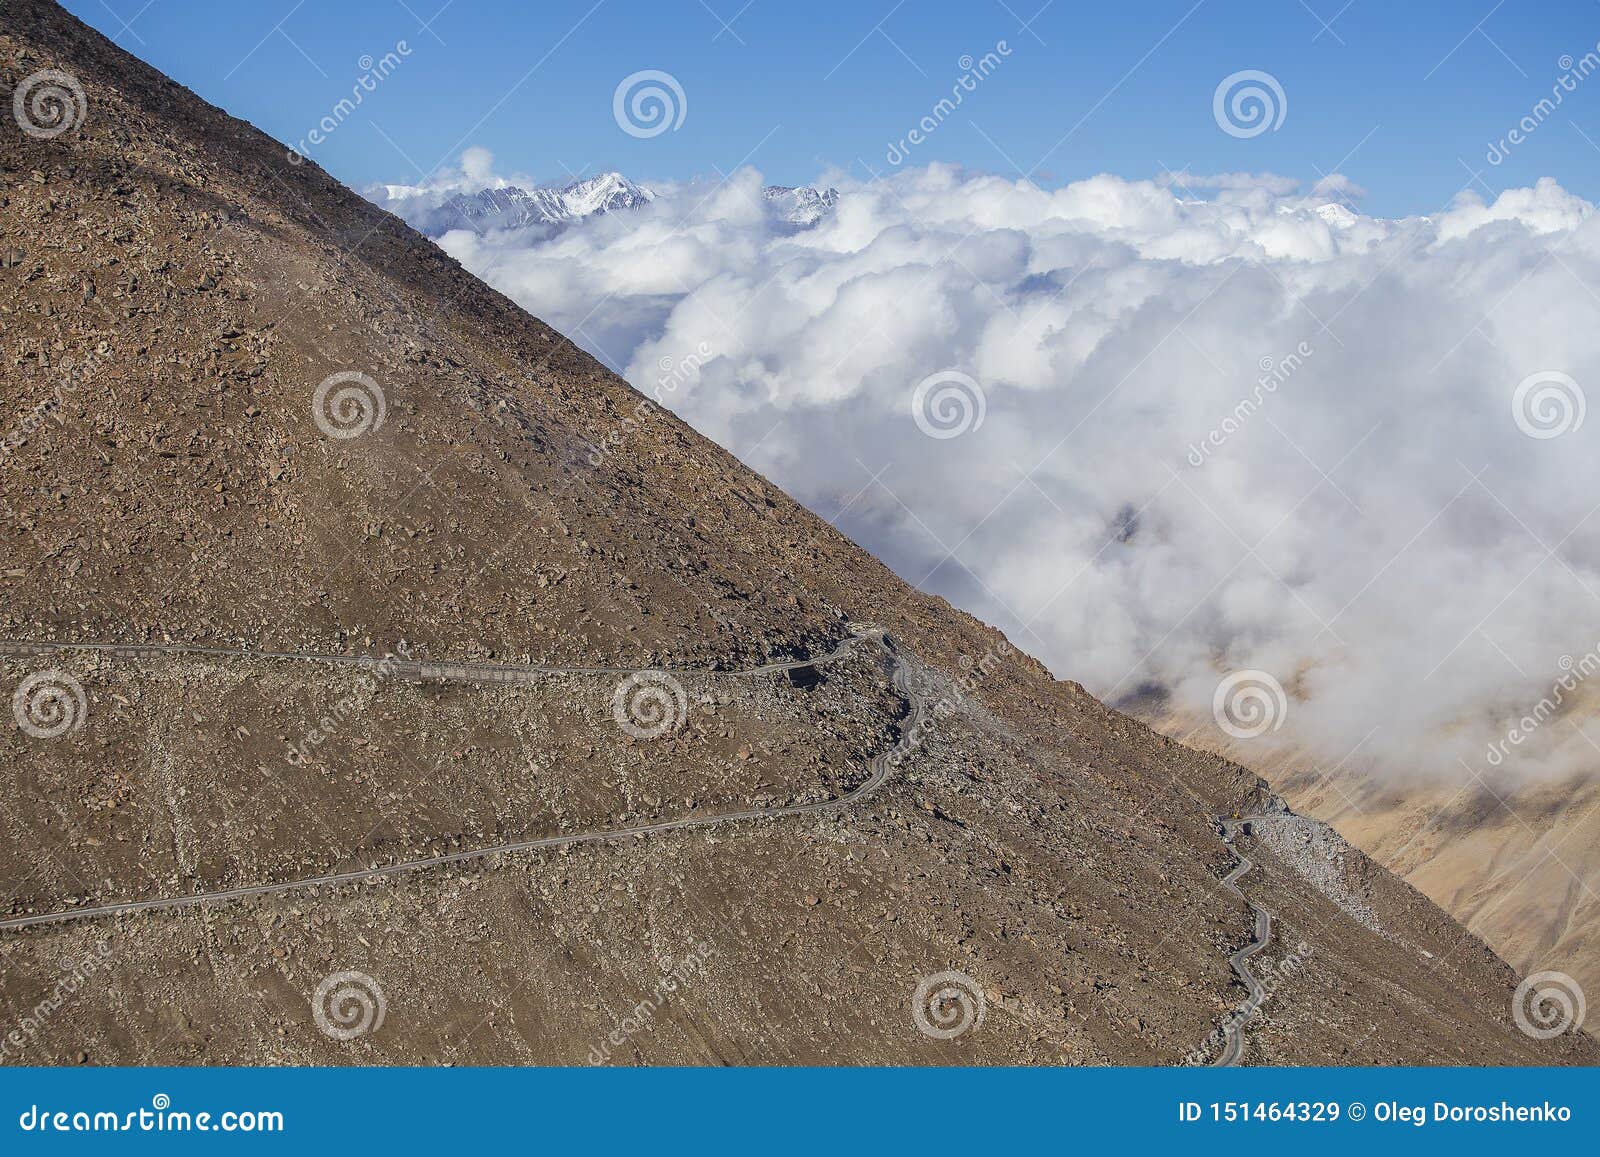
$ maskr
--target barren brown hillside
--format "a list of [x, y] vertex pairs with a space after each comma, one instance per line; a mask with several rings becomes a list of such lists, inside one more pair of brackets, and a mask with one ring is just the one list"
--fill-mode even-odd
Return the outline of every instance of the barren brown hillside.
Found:
[[[997, 632], [908, 587], [858, 547], [463, 270], [421, 236], [41, 0], [5, 0], [0, 17], [0, 94], [44, 70], [67, 72], [84, 93], [82, 121], [51, 137], [0, 124], [0, 640], [0, 685], [8, 696], [42, 673], [84, 695], [46, 702], [74, 723], [0, 729], [0, 922], [59, 915], [54, 923], [0, 929], [0, 1021], [35, 1024], [9, 1063], [1183, 1063], [1245, 993], [1227, 958], [1252, 940], [1252, 911], [1221, 884], [1235, 862], [1216, 817], [1274, 808], [1254, 774], [1161, 737], [1015, 652]], [[1595, 1063], [1600, 1051], [1585, 1035], [1535, 1041], [1512, 1023], [1513, 970], [1419, 893], [1311, 823], [1278, 812], [1237, 841], [1256, 865], [1239, 886], [1275, 919], [1261, 969], [1297, 958], [1246, 1033], [1249, 1063]], [[912, 1008], [920, 982], [952, 970], [973, 978], [987, 1014], [948, 1039], [919, 1029]], [[348, 972], [381, 986], [383, 1018], [350, 1040], [327, 1030], [317, 992]], [[626, 669], [673, 668], [682, 699], [660, 698], [671, 726], [623, 726]], [[360, 433], [313, 411], [320, 383], [357, 373], [369, 407]], [[174, 907], [182, 896], [258, 888], [257, 893]], [[91, 979], [52, 1001], [85, 960]]]
[[1302, 800], [1307, 811], [1333, 822], [1354, 842], [1437, 901], [1525, 973], [1554, 968], [1570, 974], [1590, 993], [1600, 991], [1600, 899], [1591, 883], [1600, 867], [1600, 785], [1591, 775], [1532, 784], [1410, 785], [1357, 780], [1340, 785], [1348, 798], [1317, 790], [1300, 777], [1286, 780], [1284, 791]]
[[[1586, 993], [1600, 991], [1600, 897], [1592, 883], [1600, 872], [1600, 782], [1590, 773], [1547, 780], [1500, 776], [1462, 783], [1419, 780], [1389, 768], [1325, 769], [1290, 752], [1255, 753], [1242, 746], [1220, 749], [1259, 770], [1298, 810], [1334, 825], [1345, 837], [1435, 901], [1524, 973], [1556, 969], [1573, 977]], [[1205, 746], [1208, 728], [1186, 729], [1161, 723], [1163, 730]]]

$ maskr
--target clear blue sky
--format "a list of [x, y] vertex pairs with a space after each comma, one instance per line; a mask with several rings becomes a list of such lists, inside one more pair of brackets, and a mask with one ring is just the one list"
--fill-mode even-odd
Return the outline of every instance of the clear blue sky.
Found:
[[[412, 181], [474, 144], [493, 150], [498, 171], [523, 171], [547, 180], [614, 167], [643, 180], [711, 176], [747, 160], [777, 183], [809, 182], [827, 167], [887, 170], [886, 151], [952, 90], [964, 55], [980, 57], [1005, 39], [1012, 53], [912, 155], [911, 164], [937, 160], [1057, 183], [1105, 171], [1137, 178], [1184, 167], [1194, 172], [1269, 171], [1310, 181], [1336, 168], [1369, 190], [1366, 210], [1391, 215], [1434, 210], [1479, 172], [1481, 194], [1549, 175], [1586, 199], [1600, 198], [1600, 73], [1577, 83], [1558, 109], [1497, 167], [1484, 154], [1557, 85], [1566, 56], [1580, 58], [1600, 41], [1600, 5], [1591, 0], [1136, 0], [1114, 4], [1029, 0], [609, 0], [338, 0], [237, 0], [68, 0], [71, 11], [208, 99], [285, 141], [299, 141], [357, 83], [364, 54], [379, 58], [404, 39], [411, 54], [312, 155], [347, 183]], [[621, 78], [645, 68], [670, 72], [682, 85], [688, 104], [682, 127], [644, 140], [623, 133], [613, 118], [612, 96]], [[1213, 118], [1212, 96], [1221, 78], [1246, 68], [1272, 73], [1287, 95], [1287, 113], [1280, 128], [1246, 140], [1223, 133]]]

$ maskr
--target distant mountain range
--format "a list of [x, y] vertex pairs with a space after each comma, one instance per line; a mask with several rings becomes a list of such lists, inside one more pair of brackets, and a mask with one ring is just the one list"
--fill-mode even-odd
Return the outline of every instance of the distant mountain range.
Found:
[[[467, 230], [478, 234], [542, 226], [561, 227], [594, 215], [637, 209], [657, 199], [658, 193], [614, 171], [559, 186], [524, 187], [508, 185], [455, 194], [436, 206], [390, 199], [390, 207], [427, 235], [438, 236], [453, 230]], [[840, 195], [835, 188], [768, 186], [761, 191], [769, 208], [784, 224], [805, 228], [815, 224], [834, 209]]]

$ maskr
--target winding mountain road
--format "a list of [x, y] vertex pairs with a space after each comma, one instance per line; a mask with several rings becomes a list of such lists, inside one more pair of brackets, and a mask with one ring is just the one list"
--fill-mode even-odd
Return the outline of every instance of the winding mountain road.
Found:
[[[740, 670], [654, 668], [657, 673], [688, 677], [757, 677], [825, 666], [848, 657], [864, 640], [876, 641], [889, 661], [894, 689], [909, 704], [895, 744], [870, 759], [867, 778], [851, 791], [828, 800], [697, 816], [499, 844], [383, 866], [205, 892], [86, 906], [0, 920], [0, 932], [146, 912], [185, 910], [244, 899], [285, 894], [311, 888], [375, 882], [433, 868], [534, 851], [621, 841], [650, 835], [753, 821], [822, 814], [844, 809], [876, 792], [887, 781], [901, 753], [915, 745], [930, 706], [909, 680], [892, 638], [880, 628], [861, 627], [824, 656], [778, 661]], [[390, 657], [382, 659], [309, 652], [279, 652], [184, 645], [54, 642], [0, 639], [0, 656], [35, 657], [74, 652], [97, 652], [121, 658], [202, 657], [320, 663], [372, 672], [383, 677], [483, 684], [523, 684], [554, 675], [626, 676], [641, 673], [637, 668], [420, 661]], [[1235, 845], [1235, 835], [1253, 817], [1220, 820], [1224, 841], [1238, 858], [1238, 865], [1221, 881], [1224, 887], [1247, 902], [1255, 917], [1255, 940], [1229, 956], [1229, 964], [1247, 988], [1248, 996], [1224, 1021], [1224, 1044], [1216, 1066], [1238, 1066], [1245, 1055], [1243, 1030], [1267, 995], [1246, 962], [1271, 941], [1272, 915], [1247, 899], [1237, 882], [1255, 866]]]
[[390, 655], [380, 658], [312, 652], [289, 652], [223, 648], [184, 644], [134, 644], [103, 642], [65, 642], [0, 639], [0, 656], [33, 657], [75, 652], [105, 653], [119, 658], [212, 657], [312, 662], [382, 674], [386, 677], [479, 683], [525, 683], [550, 675], [628, 675], [646, 672], [687, 676], [760, 676], [831, 663], [850, 653], [859, 640], [885, 634], [878, 628], [860, 628], [825, 656], [778, 661], [747, 669], [602, 667], [415, 660]]
[[[826, 813], [842, 809], [876, 792], [887, 780], [898, 752], [912, 744], [929, 707], [909, 682], [891, 637], [879, 628], [861, 628], [823, 657], [780, 661], [738, 671], [706, 669], [649, 669], [664, 674], [688, 676], [760, 676], [826, 665], [848, 656], [863, 639], [876, 641], [890, 661], [894, 688], [909, 705], [909, 713], [901, 722], [899, 741], [868, 761], [869, 777], [851, 791], [829, 800], [681, 818], [647, 824], [555, 836], [478, 848], [373, 868], [333, 873], [287, 881], [135, 901], [95, 905], [0, 920], [0, 932], [157, 910], [179, 910], [248, 898], [282, 894], [309, 888], [374, 881], [436, 867], [537, 850], [619, 841], [655, 834], [757, 820]], [[0, 655], [38, 655], [69, 651], [98, 651], [126, 657], [196, 655], [321, 662], [370, 670], [380, 667], [391, 676], [476, 682], [517, 683], [552, 674], [632, 675], [639, 672], [632, 668], [519, 666], [501, 664], [441, 663], [372, 659], [311, 653], [271, 652], [183, 646], [98, 643], [44, 643], [0, 639]]]
[[1250, 902], [1237, 883], [1255, 864], [1235, 846], [1235, 837], [1241, 827], [1255, 817], [1248, 817], [1238, 820], [1222, 820], [1223, 839], [1238, 859], [1238, 864], [1222, 881], [1223, 886], [1248, 904], [1255, 917], [1255, 940], [1229, 956], [1229, 964], [1247, 988], [1248, 996], [1224, 1021], [1225, 1041], [1221, 1054], [1214, 1063], [1214, 1067], [1234, 1067], [1241, 1063], [1244, 1053], [1244, 1028], [1266, 998], [1265, 989], [1249, 970], [1247, 960], [1267, 946], [1272, 936], [1272, 916], [1268, 911]]

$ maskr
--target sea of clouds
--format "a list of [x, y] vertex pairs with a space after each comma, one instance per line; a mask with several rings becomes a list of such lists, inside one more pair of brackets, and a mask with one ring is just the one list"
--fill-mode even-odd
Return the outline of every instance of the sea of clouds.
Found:
[[[1361, 214], [1359, 189], [1337, 176], [1308, 189], [1271, 175], [1093, 177], [1058, 189], [935, 164], [866, 183], [828, 175], [842, 195], [834, 212], [807, 230], [784, 225], [763, 205], [759, 172], [664, 188], [654, 204], [560, 229], [438, 239], [464, 265], [570, 336], [923, 587], [997, 625], [1053, 669], [1114, 703], [1129, 699], [1209, 722], [1220, 681], [1240, 671], [1262, 672], [1285, 690], [1264, 741], [1293, 741], [1317, 761], [1450, 774], [1490, 768], [1485, 756], [1600, 644], [1600, 416], [1582, 423], [1585, 390], [1600, 390], [1600, 243], [1590, 205], [1549, 181], [1488, 196], [1468, 190], [1434, 214], [1396, 221]], [[1600, 732], [1558, 712], [1510, 748], [1500, 772], [1547, 773], [1595, 764]], [[477, 150], [436, 188], [482, 187], [500, 179]], [[373, 195], [402, 213], [419, 191], [391, 188]]]

